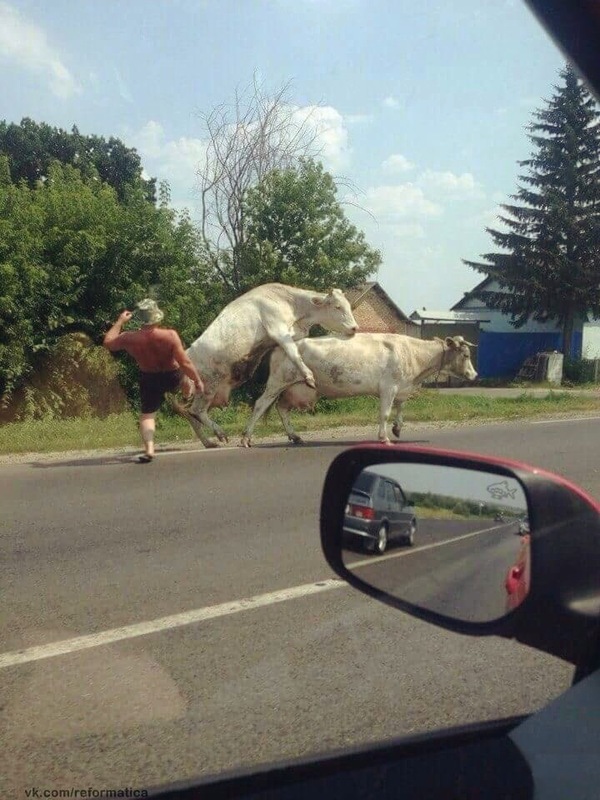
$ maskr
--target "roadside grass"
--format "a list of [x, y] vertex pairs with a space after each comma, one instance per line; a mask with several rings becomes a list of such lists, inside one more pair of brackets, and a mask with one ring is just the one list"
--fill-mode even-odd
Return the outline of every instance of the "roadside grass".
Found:
[[[475, 393], [456, 395], [433, 390], [422, 390], [403, 405], [404, 422], [464, 422], [487, 419], [504, 420], [565, 413], [600, 411], [600, 398], [555, 390], [540, 398], [526, 391], [514, 398], [484, 396]], [[0, 454], [14, 454], [30, 452], [62, 452], [71, 450], [140, 447], [136, 414], [132, 411], [102, 418], [91, 418], [18, 422], [0, 425]], [[320, 399], [314, 413], [292, 413], [292, 423], [298, 432], [308, 432], [340, 427], [372, 426], [374, 437], [378, 423], [378, 402], [376, 398], [360, 397], [333, 401]], [[157, 416], [157, 445], [195, 441], [195, 436], [186, 422], [165, 412]], [[247, 404], [239, 404], [211, 412], [212, 418], [222, 426], [232, 441], [239, 439], [252, 411]], [[277, 434], [285, 435], [276, 411], [272, 409], [257, 426], [254, 433], [255, 438]]]

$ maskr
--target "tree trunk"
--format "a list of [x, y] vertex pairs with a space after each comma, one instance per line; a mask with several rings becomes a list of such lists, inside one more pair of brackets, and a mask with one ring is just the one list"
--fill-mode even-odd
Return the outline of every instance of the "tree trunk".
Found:
[[572, 356], [571, 352], [574, 323], [574, 317], [573, 313], [570, 309], [563, 323], [562, 340], [563, 338], [563, 352], [565, 359]]

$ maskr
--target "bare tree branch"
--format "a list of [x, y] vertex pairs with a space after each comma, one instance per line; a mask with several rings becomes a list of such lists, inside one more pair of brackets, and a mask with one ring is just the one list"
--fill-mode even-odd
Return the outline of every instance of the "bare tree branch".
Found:
[[255, 75], [252, 82], [244, 91], [236, 90], [232, 105], [222, 104], [201, 117], [208, 144], [205, 162], [198, 168], [197, 174], [201, 204], [200, 234], [215, 270], [227, 287], [239, 292], [243, 287], [243, 276], [240, 271], [240, 253], [246, 241], [244, 218], [244, 202], [248, 190], [259, 183], [270, 171], [293, 167], [301, 157], [318, 155], [316, 127], [310, 124], [311, 113], [301, 117], [289, 101], [290, 83], [285, 84], [269, 97]]

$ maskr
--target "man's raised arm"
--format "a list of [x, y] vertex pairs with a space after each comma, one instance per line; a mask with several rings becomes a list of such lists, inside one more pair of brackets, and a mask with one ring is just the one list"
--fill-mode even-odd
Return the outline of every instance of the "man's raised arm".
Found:
[[123, 325], [131, 319], [133, 315], [131, 311], [126, 310], [121, 313], [116, 321], [104, 336], [103, 345], [106, 348], [111, 351], [122, 349], [120, 342], [118, 341]]

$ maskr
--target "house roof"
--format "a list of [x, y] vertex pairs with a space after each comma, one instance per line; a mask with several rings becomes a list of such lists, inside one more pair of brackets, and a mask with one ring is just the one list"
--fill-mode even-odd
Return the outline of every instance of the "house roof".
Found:
[[360, 286], [350, 289], [345, 290], [344, 292], [352, 307], [356, 308], [364, 298], [370, 291], [374, 291], [391, 309], [400, 320], [410, 324], [415, 324], [394, 302], [380, 285], [378, 282], [369, 282]]
[[463, 296], [456, 304], [451, 307], [451, 310], [457, 310], [461, 309], [468, 300], [472, 299], [475, 294], [480, 291], [486, 288], [490, 284], [495, 280], [489, 276], [488, 276], [471, 290], [469, 292], [465, 292]]
[[470, 322], [474, 323], [483, 322], [490, 322], [489, 314], [472, 311], [463, 311], [449, 310], [451, 311], [423, 309], [415, 311], [410, 315], [411, 319], [421, 322]]

